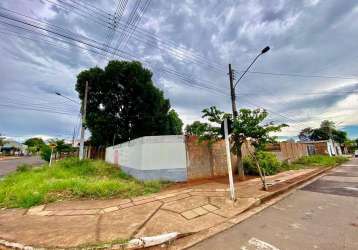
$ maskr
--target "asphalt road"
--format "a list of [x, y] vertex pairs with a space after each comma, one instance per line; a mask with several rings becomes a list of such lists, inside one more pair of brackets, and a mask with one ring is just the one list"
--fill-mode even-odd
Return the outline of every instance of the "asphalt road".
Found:
[[26, 157], [21, 157], [16, 159], [0, 160], [0, 177], [4, 176], [9, 173], [16, 170], [16, 168], [18, 165], [26, 163], [27, 164], [35, 165], [39, 165], [44, 163], [43, 159], [42, 161], [38, 156], [33, 156], [29, 157], [25, 156]]
[[264, 250], [292, 250], [320, 249], [329, 250], [349, 249], [354, 250], [358, 250], [358, 160], [354, 159], [340, 167], [334, 169], [324, 176], [288, 196], [284, 199], [272, 206], [253, 216], [239, 224], [191, 248], [193, 250], [221, 249], [250, 250], [257, 249]]

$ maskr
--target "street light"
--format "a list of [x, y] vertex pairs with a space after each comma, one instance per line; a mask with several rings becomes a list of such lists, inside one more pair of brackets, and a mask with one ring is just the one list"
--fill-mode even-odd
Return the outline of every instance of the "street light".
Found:
[[[229, 64], [229, 73], [230, 87], [231, 97], [233, 116], [234, 120], [237, 118], [238, 114], [236, 104], [236, 99], [235, 88], [239, 82], [249, 70], [251, 67], [262, 54], [264, 54], [270, 50], [270, 48], [271, 47], [267, 46], [266, 47], [262, 49], [260, 53], [256, 56], [249, 66], [244, 70], [242, 74], [236, 82], [235, 84], [233, 83], [234, 79], [233, 75], [233, 71], [231, 67], [231, 64]], [[243, 179], [244, 179], [244, 171], [242, 167], [242, 165], [240, 165], [238, 170], [240, 178]]]

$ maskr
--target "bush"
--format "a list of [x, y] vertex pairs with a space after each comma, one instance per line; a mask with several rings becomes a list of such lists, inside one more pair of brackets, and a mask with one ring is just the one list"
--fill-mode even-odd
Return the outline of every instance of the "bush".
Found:
[[[265, 175], [273, 175], [279, 172], [280, 170], [281, 163], [277, 158], [275, 154], [267, 152], [262, 151], [258, 151], [256, 154], [260, 166], [263, 171], [264, 171]], [[246, 156], [248, 157], [245, 157], [243, 162], [245, 171], [248, 175], [259, 175], [259, 173], [254, 160], [251, 156]]]
[[17, 165], [16, 171], [18, 172], [22, 172], [29, 171], [31, 169], [31, 165], [27, 164], [22, 164], [18, 166]]
[[312, 155], [310, 156], [306, 156], [302, 157], [294, 162], [294, 164], [310, 165], [323, 166], [333, 166], [348, 161], [348, 158], [342, 156], [338, 156], [318, 155]]
[[349, 161], [349, 158], [342, 156], [337, 156], [333, 157], [335, 158], [337, 164], [341, 164], [345, 162]]
[[27, 208], [32, 206], [55, 201], [78, 198], [88, 198], [92, 199], [97, 198], [110, 198], [114, 197], [123, 198], [127, 198], [135, 196], [148, 194], [160, 191], [164, 184], [159, 181], [141, 182], [126, 174], [117, 167], [99, 160], [85, 160], [81, 161], [76, 158], [66, 158], [66, 159], [56, 162], [51, 166], [45, 165], [39, 168], [30, 168], [24, 165], [19, 167], [18, 171], [10, 174], [0, 181], [0, 207], [22, 207]]
[[46, 146], [45, 144], [41, 146], [40, 153], [42, 159], [48, 162], [50, 161], [51, 155], [51, 149], [47, 144]]

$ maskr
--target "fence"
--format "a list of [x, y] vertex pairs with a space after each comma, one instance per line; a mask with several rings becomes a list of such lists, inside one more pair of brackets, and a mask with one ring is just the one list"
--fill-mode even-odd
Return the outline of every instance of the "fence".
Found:
[[[105, 156], [106, 150], [105, 146], [85, 146], [84, 149], [84, 158], [87, 159], [94, 159], [105, 160]], [[58, 152], [53, 154], [52, 159], [55, 160], [59, 160], [64, 159], [70, 157], [78, 157], [79, 155], [79, 149], [74, 150], [76, 151], [68, 152]]]
[[105, 146], [86, 146], [84, 150], [84, 154], [85, 158], [90, 159], [92, 159], [105, 160], [106, 148]]
[[303, 143], [289, 142], [279, 142], [281, 143], [271, 144], [267, 145], [266, 150], [275, 154], [279, 160], [284, 161], [291, 161], [296, 160], [301, 157], [306, 155], [307, 157], [308, 153], [307, 145]]

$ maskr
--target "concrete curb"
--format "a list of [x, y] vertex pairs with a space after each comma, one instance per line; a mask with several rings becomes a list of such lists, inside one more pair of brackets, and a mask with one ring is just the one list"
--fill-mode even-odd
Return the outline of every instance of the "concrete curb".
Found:
[[[310, 173], [298, 180], [275, 191], [267, 191], [271, 193], [261, 198], [260, 198], [255, 202], [250, 205], [239, 214], [225, 221], [205, 230], [197, 232], [194, 234], [176, 241], [177, 245], [169, 245], [169, 248], [177, 250], [182, 249], [187, 249], [207, 239], [236, 225], [249, 218], [253, 215], [263, 210], [267, 206], [261, 209], [257, 209], [263, 204], [267, 203], [269, 207], [270, 206], [280, 200], [279, 198], [283, 195], [287, 193], [295, 188], [317, 177], [317, 178], [323, 175], [330, 170], [338, 166], [321, 169], [312, 173]], [[105, 243], [101, 246], [75, 247], [63, 248], [57, 248], [37, 247], [28, 245], [20, 244], [22, 243], [8, 241], [4, 239], [0, 239], [0, 248], [10, 249], [27, 250], [36, 250], [59, 249], [126, 249], [126, 247], [122, 245], [114, 244], [105, 244]], [[146, 249], [157, 249], [158, 246], [154, 247], [148, 248]], [[278, 200], [271, 204], [271, 201], [277, 199]], [[194, 237], [197, 239], [190, 239]], [[272, 190], [275, 187], [271, 187]], [[158, 249], [161, 249], [160, 245]]]

